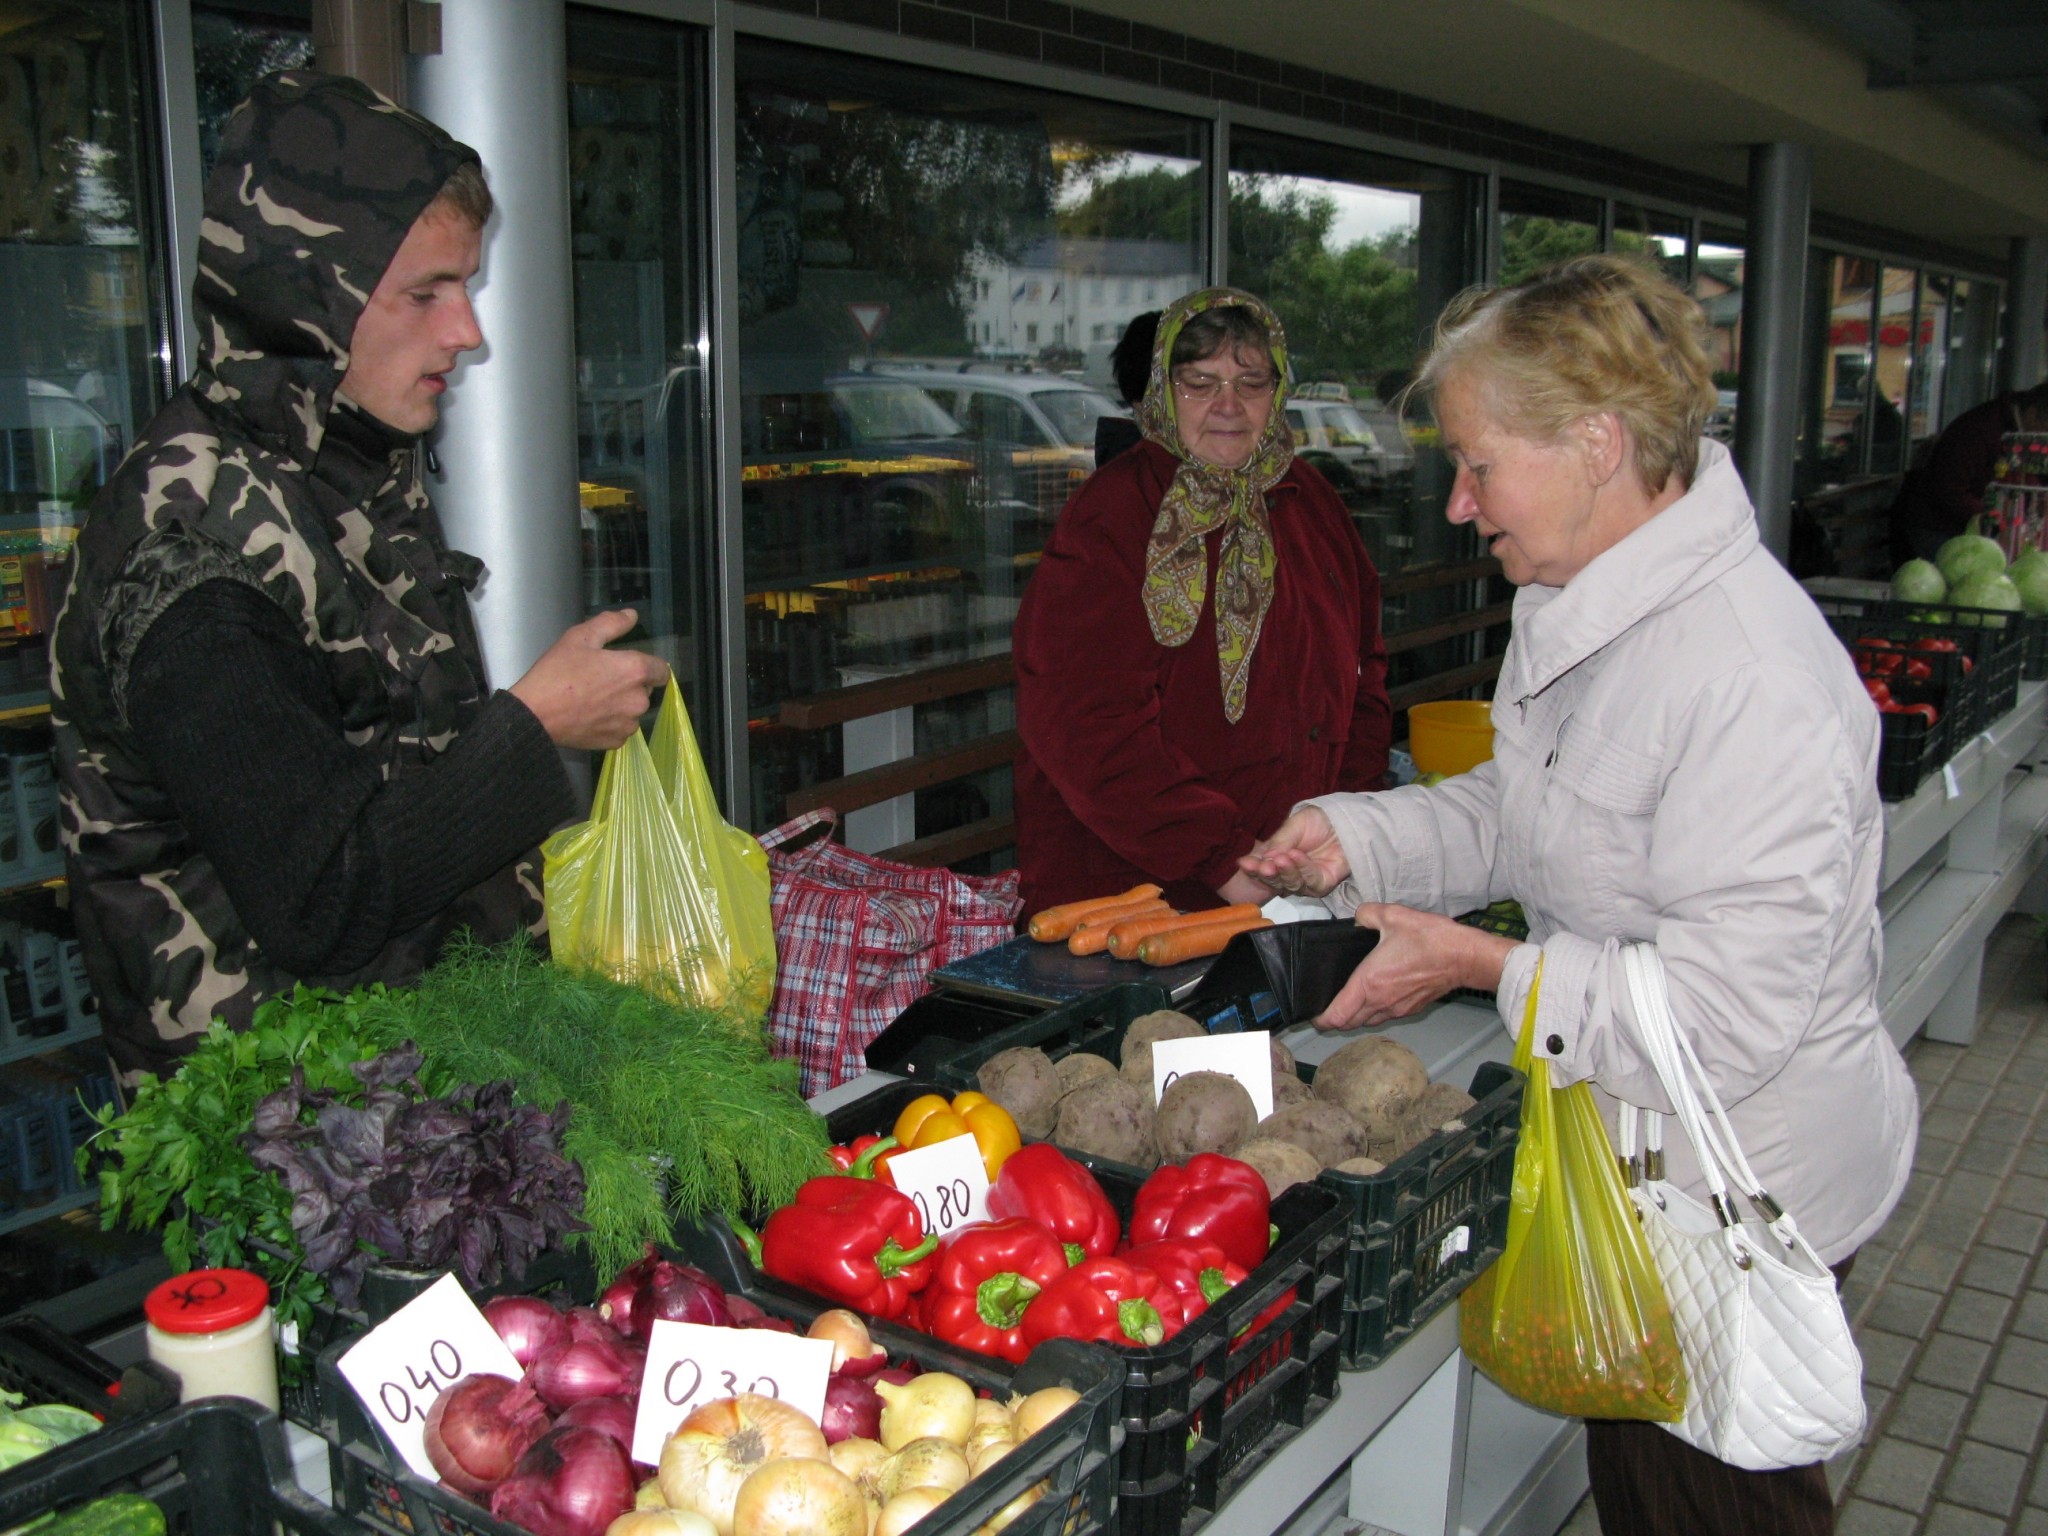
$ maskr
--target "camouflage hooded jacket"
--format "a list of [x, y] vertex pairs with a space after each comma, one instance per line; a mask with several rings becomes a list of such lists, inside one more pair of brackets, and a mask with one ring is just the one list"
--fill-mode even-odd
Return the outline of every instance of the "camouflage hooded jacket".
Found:
[[130, 665], [152, 623], [202, 582], [235, 581], [265, 594], [322, 660], [350, 744], [388, 781], [435, 760], [475, 716], [489, 693], [464, 591], [481, 567], [446, 547], [420, 477], [416, 441], [396, 438], [335, 398], [361, 309], [415, 220], [472, 150], [352, 80], [301, 73], [264, 80], [231, 122], [207, 187], [194, 297], [202, 357], [193, 379], [158, 413], [97, 501], [76, 546], [71, 586], [53, 635], [52, 693], [63, 824], [75, 913], [107, 1034], [124, 1066], [157, 1065], [190, 1045], [216, 1016], [242, 1028], [260, 1002], [299, 979], [335, 986], [413, 978], [456, 924], [496, 940], [540, 921], [535, 860], [504, 868], [423, 929], [393, 936], [370, 963], [346, 975], [292, 977], [265, 956], [234, 909], [220, 875], [152, 774], [127, 717]]

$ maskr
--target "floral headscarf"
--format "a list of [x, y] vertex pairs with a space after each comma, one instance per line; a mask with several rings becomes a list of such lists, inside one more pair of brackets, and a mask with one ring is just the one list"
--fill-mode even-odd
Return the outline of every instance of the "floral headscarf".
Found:
[[[1160, 318], [1146, 394], [1135, 411], [1143, 436], [1172, 452], [1181, 463], [1163, 499], [1148, 542], [1142, 596], [1153, 636], [1162, 646], [1184, 646], [1194, 633], [1207, 595], [1205, 535], [1223, 526], [1217, 561], [1216, 628], [1225, 717], [1234, 724], [1245, 710], [1250, 665], [1273, 595], [1278, 561], [1263, 494], [1285, 476], [1293, 458], [1293, 443], [1285, 418], [1287, 348], [1280, 319], [1261, 299], [1241, 290], [1217, 286], [1185, 296], [1167, 307]], [[1171, 388], [1172, 346], [1189, 319], [1208, 310], [1232, 306], [1250, 309], [1271, 337], [1272, 362], [1279, 378], [1270, 417], [1246, 465], [1231, 470], [1195, 458], [1181, 439]]]

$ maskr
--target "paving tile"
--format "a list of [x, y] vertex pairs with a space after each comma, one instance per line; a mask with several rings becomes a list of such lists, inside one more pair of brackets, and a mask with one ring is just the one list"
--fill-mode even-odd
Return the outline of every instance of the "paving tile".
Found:
[[1915, 1171], [1925, 1171], [1938, 1174], [1945, 1173], [1951, 1169], [1960, 1153], [1960, 1143], [1931, 1137], [1923, 1133], [1917, 1141], [1912, 1165]]
[[2048, 1396], [2048, 1342], [2015, 1336], [2006, 1339], [2000, 1348], [1992, 1370], [1991, 1379], [2000, 1384], [2037, 1395]]
[[[1980, 1113], [1991, 1100], [1996, 1083], [1966, 1080], [1952, 1073], [1936, 1094], [1936, 1114], [1960, 1114], [1966, 1117]], [[1927, 1121], [1923, 1118], [1923, 1128]]]
[[[1928, 1340], [1912, 1370], [1913, 1379], [1964, 1393], [1975, 1391], [1991, 1358], [1991, 1347], [1984, 1342], [1943, 1331]], [[2026, 1391], [2030, 1386], [2029, 1381], [2006, 1382]]]
[[[2024, 1454], [2030, 1454], [2040, 1433], [2044, 1417], [2048, 1410], [2048, 1398], [1991, 1383], [1983, 1389], [1970, 1413], [1967, 1433], [1970, 1439], [2002, 1447]], [[1907, 1436], [1922, 1439], [1922, 1443], [1938, 1443], [1919, 1437]]]
[[1973, 1288], [2009, 1296], [2016, 1295], [2026, 1287], [2033, 1260], [2032, 1253], [1981, 1245], [1973, 1251], [1963, 1268], [1961, 1283]]
[[2006, 1064], [2001, 1074], [2006, 1081], [2034, 1085], [2048, 1085], [2048, 1059], [2030, 1059], [2022, 1053]]
[[1902, 1251], [1892, 1273], [1892, 1279], [1929, 1289], [1946, 1291], [1953, 1285], [1968, 1255], [1967, 1250], [1955, 1244], [1917, 1240]]
[[[2014, 1172], [2035, 1177], [2048, 1176], [2048, 1140], [2043, 1140], [2037, 1123], [2037, 1129], [2034, 1137], [2021, 1147], [2014, 1164]], [[2044, 1073], [2048, 1073], [2048, 1065], [2043, 1066]]]
[[[1864, 1325], [1915, 1338], [1923, 1336], [1932, 1326], [1943, 1299], [1939, 1292], [1894, 1282], [1883, 1285], [1864, 1320]], [[2043, 1325], [2048, 1327], [2048, 1296], [2043, 1296]], [[1860, 1259], [1851, 1279], [1852, 1285], [1862, 1267]]]
[[2007, 1181], [2002, 1176], [1967, 1170], [1955, 1170], [1946, 1175], [1941, 1182], [1941, 1200], [1945, 1204], [1984, 1213], [1998, 1206]]
[[[1952, 1293], [1939, 1325], [1947, 1331], [1990, 1342], [1996, 1341], [2002, 1334], [2015, 1297], [2020, 1291], [2019, 1283], [1991, 1286], [1972, 1283], [1972, 1271], [1997, 1276], [1997, 1267], [1983, 1263], [1989, 1257], [2020, 1259], [2019, 1255], [2007, 1254], [2000, 1250], [1979, 1250], [1966, 1267], [1966, 1283]], [[2014, 1267], [2019, 1275], [2024, 1275], [2023, 1265]]]
[[2008, 1172], [2016, 1154], [2017, 1141], [2005, 1141], [1986, 1134], [1981, 1128], [1960, 1148], [1954, 1163], [1956, 1169], [2002, 1175]]
[[2007, 1524], [2004, 1518], [1944, 1502], [1938, 1503], [1920, 1529], [1924, 1536], [2005, 1536]]
[[[1959, 1047], [1948, 1047], [1956, 1053], [1946, 1057], [1937, 1057], [1929, 1063], [1930, 1072], [1938, 1072], [1944, 1080], [1951, 1076], [1967, 1081], [1995, 1083], [1998, 1075], [1995, 1064], [1988, 1062], [1981, 1056]], [[1915, 1062], [1916, 1066], [1926, 1053], [1916, 1052]]]
[[2010, 1326], [2010, 1332], [2031, 1338], [2048, 1339], [2048, 1292], [2030, 1290], [2022, 1298]]
[[1977, 1238], [1978, 1244], [2013, 1251], [2030, 1259], [2039, 1254], [2043, 1245], [2044, 1232], [2048, 1232], [2048, 1219], [1998, 1207], [1988, 1217]]
[[1979, 1228], [1986, 1217], [1982, 1209], [1968, 1208], [1951, 1199], [1936, 1202], [1923, 1216], [1916, 1234], [1916, 1240], [1931, 1242], [1958, 1251], [1966, 1249], [1976, 1238]]
[[1944, 1458], [1935, 1450], [1889, 1436], [1881, 1436], [1869, 1451], [1868, 1457], [1855, 1482], [1856, 1496], [1917, 1513], [1926, 1509]]
[[1877, 1330], [1866, 1330], [1858, 1339], [1867, 1391], [1872, 1386], [1885, 1391], [1896, 1389], [1905, 1378], [1917, 1347], [1916, 1340]]
[[2048, 1508], [2048, 1458], [2043, 1458], [2038, 1466], [2031, 1485], [2026, 1495], [2028, 1504]]
[[[1886, 1435], [1945, 1451], [1952, 1448], [1970, 1411], [1971, 1399], [1963, 1393], [1912, 1381], [1899, 1392], [1892, 1404], [1890, 1417], [1883, 1421]], [[1870, 1422], [1879, 1421], [1873, 1409]], [[2002, 1439], [1992, 1443], [2007, 1444]]]
[[2017, 1522], [2010, 1527], [2014, 1536], [2048, 1536], [2048, 1510], [2027, 1507], [2023, 1509]]
[[1837, 1536], [1914, 1536], [1919, 1524], [1916, 1514], [1880, 1505], [1862, 1497], [1853, 1497], [1840, 1506], [1835, 1527]]
[[2029, 1214], [2048, 1216], [2048, 1178], [2023, 1175], [2014, 1175], [2006, 1181], [2001, 1200], [2005, 1206]]
[[2028, 1466], [2028, 1457], [2003, 1448], [1966, 1439], [1952, 1462], [1941, 1488], [1942, 1500], [2008, 1518], [2018, 1505]]
[[2016, 1106], [2002, 1106], [1977, 1116], [1970, 1138], [2016, 1149], [2026, 1138], [2038, 1107], [2039, 1091], [2031, 1089], [2018, 1090], [2002, 1087], [1994, 1092], [1994, 1101], [2009, 1094], [2023, 1095], [2026, 1101], [2023, 1109]]
[[[1948, 1107], [1949, 1086], [1944, 1086], [1937, 1098], [1937, 1106], [1923, 1112], [1919, 1123], [1922, 1137], [1947, 1142], [1963, 1142], [1970, 1135], [1974, 1122], [1973, 1112], [1959, 1107]], [[1974, 1087], [1988, 1098], [1991, 1089], [1989, 1085], [1963, 1085]]]

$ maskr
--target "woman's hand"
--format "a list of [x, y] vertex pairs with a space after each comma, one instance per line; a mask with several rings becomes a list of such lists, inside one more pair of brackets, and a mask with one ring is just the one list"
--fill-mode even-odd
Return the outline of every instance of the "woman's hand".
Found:
[[1378, 1026], [1416, 1013], [1454, 989], [1497, 990], [1507, 955], [1516, 947], [1515, 941], [1460, 923], [1442, 915], [1391, 904], [1363, 904], [1357, 909], [1356, 924], [1380, 931], [1380, 941], [1314, 1022], [1318, 1029], [1333, 1030]]
[[1310, 805], [1289, 816], [1270, 838], [1263, 840], [1238, 861], [1241, 871], [1275, 892], [1324, 896], [1350, 874], [1348, 861], [1324, 812]]

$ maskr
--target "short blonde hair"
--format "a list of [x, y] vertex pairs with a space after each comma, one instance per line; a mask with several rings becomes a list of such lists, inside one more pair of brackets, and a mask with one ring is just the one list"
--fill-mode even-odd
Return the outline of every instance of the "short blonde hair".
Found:
[[1689, 486], [1698, 468], [1699, 439], [1717, 399], [1705, 350], [1705, 318], [1697, 303], [1651, 265], [1622, 255], [1592, 255], [1567, 260], [1509, 287], [1467, 289], [1444, 309], [1415, 387], [1433, 398], [1454, 373], [1480, 387], [1494, 419], [1506, 430], [1535, 441], [1555, 441], [1575, 420], [1610, 411], [1627, 425], [1634, 441], [1634, 466], [1644, 490], [1655, 495], [1673, 475]]
[[480, 231], [487, 224], [494, 207], [494, 200], [487, 183], [480, 162], [464, 159], [436, 193], [436, 202], [446, 204]]

